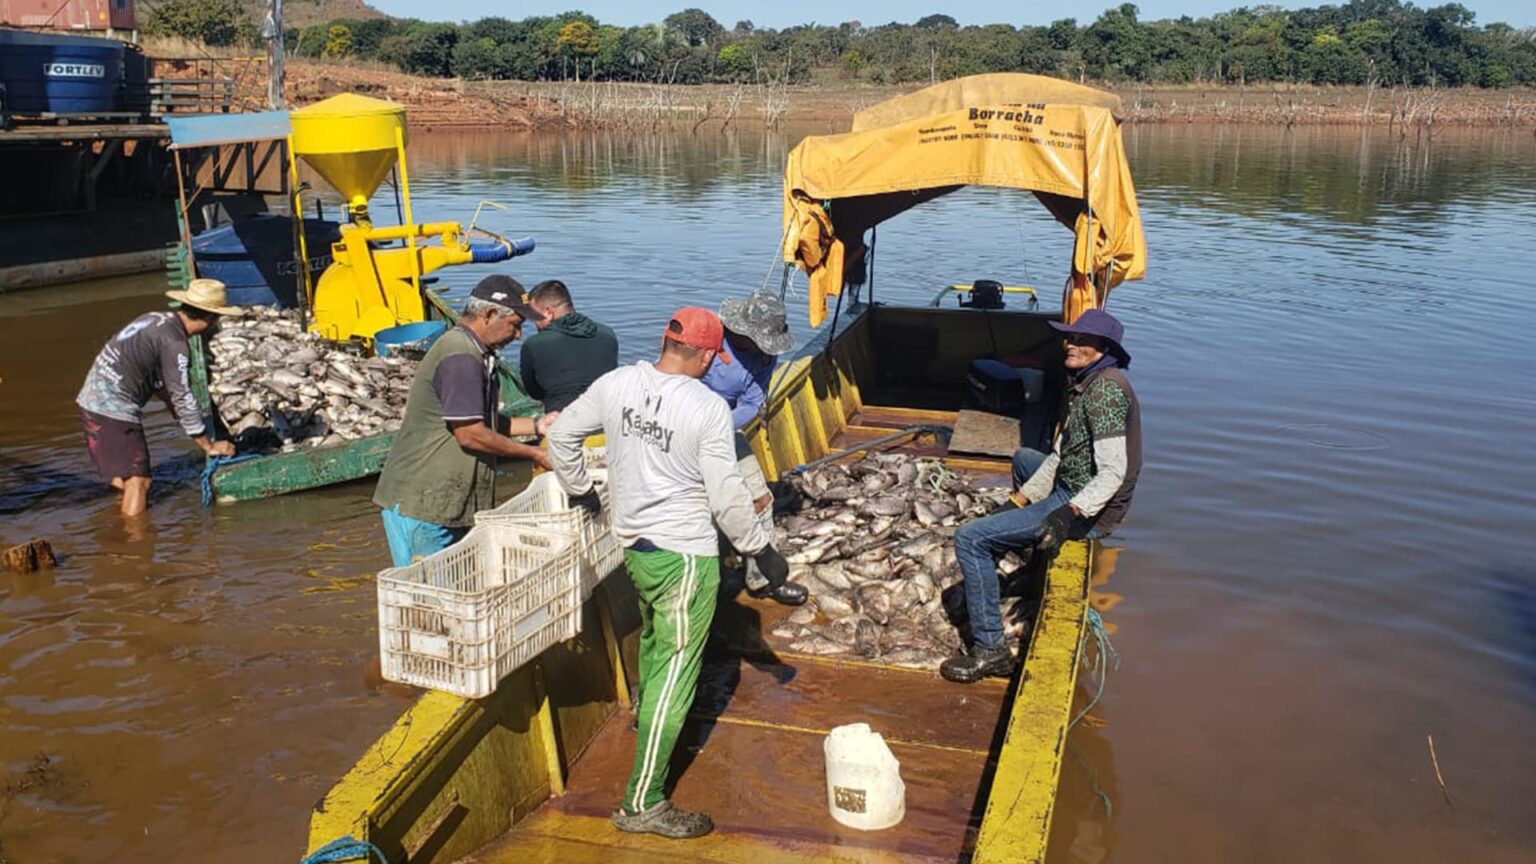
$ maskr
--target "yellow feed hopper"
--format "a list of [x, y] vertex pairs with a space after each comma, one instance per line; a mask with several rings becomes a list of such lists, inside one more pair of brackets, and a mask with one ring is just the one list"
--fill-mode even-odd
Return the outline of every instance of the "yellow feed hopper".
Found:
[[[420, 277], [449, 265], [501, 261], [533, 250], [533, 240], [510, 241], [489, 232], [476, 230], [490, 241], [470, 244], [459, 222], [413, 224], [405, 155], [407, 132], [404, 107], [394, 103], [348, 92], [291, 112], [293, 152], [347, 199], [348, 224], [342, 226], [340, 239], [332, 248], [333, 263], [323, 273], [313, 291], [311, 329], [333, 339], [368, 338], [383, 328], [425, 320]], [[404, 225], [376, 228], [368, 208], [369, 198], [397, 167]], [[420, 239], [442, 237], [438, 245], [419, 245]]]

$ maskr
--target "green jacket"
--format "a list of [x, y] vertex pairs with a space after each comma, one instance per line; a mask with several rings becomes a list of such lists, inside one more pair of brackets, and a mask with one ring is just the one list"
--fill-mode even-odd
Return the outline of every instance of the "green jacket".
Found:
[[476, 511], [493, 507], [495, 469], [493, 459], [466, 452], [458, 443], [444, 419], [442, 404], [433, 382], [439, 366], [448, 356], [473, 354], [487, 369], [483, 420], [494, 429], [498, 379], [495, 355], [463, 327], [453, 327], [437, 340], [418, 367], [408, 395], [404, 418], [383, 468], [373, 501], [385, 509], [399, 505], [401, 515], [446, 527], [471, 526]]
[[569, 312], [524, 341], [520, 355], [520, 369], [526, 393], [542, 401], [546, 411], [560, 411], [576, 400], [597, 378], [618, 367], [618, 340], [613, 330], [578, 312]]

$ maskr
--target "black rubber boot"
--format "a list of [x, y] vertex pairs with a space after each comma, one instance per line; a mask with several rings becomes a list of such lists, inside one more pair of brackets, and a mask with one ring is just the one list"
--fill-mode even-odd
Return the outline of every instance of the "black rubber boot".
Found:
[[663, 801], [647, 810], [633, 815], [623, 807], [616, 809], [611, 818], [612, 824], [621, 831], [633, 833], [650, 833], [673, 839], [687, 839], [700, 837], [709, 834], [713, 829], [712, 819], [706, 813], [678, 810], [668, 801]]
[[805, 603], [809, 593], [806, 587], [797, 583], [787, 581], [778, 585], [765, 584], [757, 588], [747, 588], [748, 596], [758, 599], [768, 597], [785, 606], [798, 606]]
[[1012, 674], [1015, 663], [1011, 650], [1006, 644], [994, 647], [985, 647], [973, 646], [970, 651], [959, 653], [942, 662], [940, 669], [941, 676], [947, 680], [958, 683], [973, 683], [987, 677], [1006, 677]]

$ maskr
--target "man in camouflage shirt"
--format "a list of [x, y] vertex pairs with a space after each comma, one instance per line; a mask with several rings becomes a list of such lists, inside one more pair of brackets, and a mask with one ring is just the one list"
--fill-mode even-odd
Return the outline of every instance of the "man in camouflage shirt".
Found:
[[1131, 359], [1121, 344], [1124, 328], [1112, 315], [1097, 309], [1084, 312], [1075, 323], [1050, 325], [1063, 333], [1070, 384], [1067, 417], [1049, 455], [1025, 448], [1016, 452], [1013, 461], [1014, 494], [999, 512], [963, 525], [955, 534], [956, 555], [962, 571], [972, 639], [971, 648], [943, 662], [940, 673], [948, 680], [967, 683], [992, 675], [1009, 675], [1015, 661], [1004, 639], [996, 563], [1009, 550], [1039, 549], [1052, 551], [1065, 540], [1108, 535], [1120, 523], [1128, 508], [1141, 466], [1141, 432], [1138, 400], [1124, 372]]

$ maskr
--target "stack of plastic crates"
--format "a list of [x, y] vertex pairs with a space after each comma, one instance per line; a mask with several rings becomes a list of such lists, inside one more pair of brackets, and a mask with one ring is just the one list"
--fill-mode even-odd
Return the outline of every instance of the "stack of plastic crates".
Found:
[[589, 597], [596, 586], [623, 563], [622, 549], [612, 531], [611, 499], [607, 489], [607, 471], [603, 466], [605, 456], [602, 448], [587, 448], [586, 457], [589, 473], [597, 484], [603, 508], [595, 517], [582, 507], [573, 507], [553, 473], [536, 475], [525, 490], [495, 509], [476, 513], [476, 525], [517, 525], [571, 534], [576, 536], [580, 561], [582, 598]]
[[382, 671], [385, 679], [444, 691], [468, 698], [481, 698], [493, 692], [501, 679], [548, 648], [578, 634], [582, 604], [580, 566], [574, 534], [514, 524], [479, 525], [458, 543], [407, 566], [385, 570], [377, 577]]

